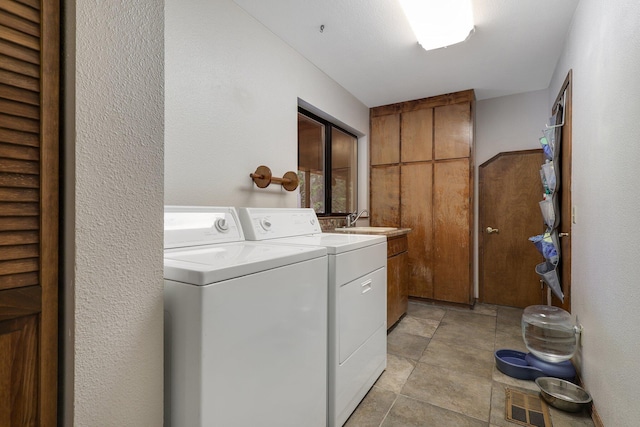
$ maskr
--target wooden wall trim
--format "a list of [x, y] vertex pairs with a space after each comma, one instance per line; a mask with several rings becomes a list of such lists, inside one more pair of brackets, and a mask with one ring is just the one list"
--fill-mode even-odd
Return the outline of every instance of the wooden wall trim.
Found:
[[40, 360], [40, 421], [43, 426], [57, 424], [57, 405], [58, 349], [58, 264], [59, 240], [59, 160], [60, 58], [60, 0], [47, 0], [42, 2], [42, 61], [41, 84], [42, 101], [41, 110], [41, 169], [40, 173], [41, 203], [41, 277], [42, 292], [41, 337], [40, 347], [42, 356]]

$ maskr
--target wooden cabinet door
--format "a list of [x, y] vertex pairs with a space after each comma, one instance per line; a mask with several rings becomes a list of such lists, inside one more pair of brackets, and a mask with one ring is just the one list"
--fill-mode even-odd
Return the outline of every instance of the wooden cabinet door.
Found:
[[398, 314], [398, 300], [400, 297], [400, 287], [399, 289], [401, 267], [399, 259], [397, 255], [387, 259], [387, 329], [394, 325], [399, 318]]
[[39, 367], [38, 359], [39, 351], [39, 315], [41, 303], [40, 299], [41, 291], [37, 286], [0, 291], [0, 300], [11, 307], [4, 307], [0, 316], [0, 426], [38, 426], [38, 418], [39, 396], [37, 392], [39, 379], [38, 371]]
[[471, 211], [470, 162], [467, 158], [456, 160], [438, 162], [434, 164], [433, 203], [433, 213], [434, 235], [433, 243], [434, 253], [433, 259], [434, 291], [433, 298], [438, 300], [468, 304], [472, 303], [472, 258]]
[[408, 303], [408, 280], [407, 235], [402, 235], [388, 238], [387, 245], [387, 328], [392, 327], [401, 317], [407, 311]]
[[58, 282], [58, 220], [59, 48], [59, 2], [52, 0], [0, 0], [0, 134], [0, 425], [4, 427], [41, 426], [55, 426], [57, 402]]
[[472, 130], [471, 113], [471, 105], [468, 101], [463, 103], [453, 104], [444, 106], [436, 107], [434, 113], [434, 151], [435, 159], [442, 159], [463, 158], [470, 157], [471, 153]]
[[400, 114], [392, 114], [390, 115], [384, 115], [375, 117], [371, 117], [370, 160], [371, 165], [377, 165], [398, 163], [400, 158]]
[[433, 108], [423, 109], [402, 113], [401, 120], [401, 161], [406, 162], [427, 161], [432, 159], [433, 143]]
[[411, 228], [411, 232], [408, 236], [408, 267], [409, 295], [424, 298], [433, 298], [433, 227], [432, 204], [432, 163], [419, 163], [405, 164], [401, 166], [401, 228]]
[[370, 215], [370, 224], [374, 226], [400, 227], [400, 167], [396, 165], [394, 166], [386, 166], [372, 167], [370, 172], [370, 206], [371, 210]]

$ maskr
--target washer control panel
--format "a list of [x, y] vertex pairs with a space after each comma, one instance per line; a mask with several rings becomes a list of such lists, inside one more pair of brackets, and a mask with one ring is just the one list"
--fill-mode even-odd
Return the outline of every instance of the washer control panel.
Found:
[[315, 234], [322, 232], [317, 216], [314, 210], [309, 208], [300, 208], [296, 209], [282, 208], [238, 208], [238, 213], [246, 240], [251, 240], [255, 241]]
[[231, 207], [176, 206], [165, 206], [164, 217], [164, 248], [171, 248], [242, 241], [244, 237], [235, 208]]

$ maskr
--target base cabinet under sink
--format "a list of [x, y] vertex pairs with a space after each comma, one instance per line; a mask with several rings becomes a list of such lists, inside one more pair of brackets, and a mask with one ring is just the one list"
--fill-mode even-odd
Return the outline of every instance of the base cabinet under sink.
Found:
[[407, 311], [408, 303], [408, 245], [407, 234], [388, 238], [387, 243], [387, 329], [391, 328]]

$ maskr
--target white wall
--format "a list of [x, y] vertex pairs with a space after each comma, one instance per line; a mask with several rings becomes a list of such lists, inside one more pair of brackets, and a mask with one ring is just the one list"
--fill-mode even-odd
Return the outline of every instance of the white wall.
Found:
[[540, 148], [539, 139], [551, 113], [548, 104], [548, 90], [543, 90], [477, 101], [476, 106], [475, 129], [475, 147], [476, 147], [474, 172], [475, 176], [475, 194], [474, 219], [476, 226], [476, 239], [474, 247], [475, 266], [474, 271], [474, 282], [475, 296], [479, 297], [478, 268], [478, 235], [481, 231], [478, 226], [478, 200], [479, 166], [501, 152], [535, 149]]
[[550, 109], [548, 105], [549, 94], [547, 90], [536, 91], [484, 100], [476, 101], [476, 127], [475, 132], [476, 154], [475, 161], [477, 167], [501, 152], [535, 149], [540, 148], [539, 139], [550, 115]]
[[[288, 192], [273, 184], [266, 189], [257, 189], [248, 176], [260, 165], [268, 166], [275, 177], [281, 177], [285, 172], [297, 170], [297, 107], [299, 98], [342, 123], [359, 135], [368, 134], [369, 118], [368, 108], [246, 13], [230, 0], [166, 0], [165, 15], [166, 54], [165, 59], [166, 90], [165, 111], [165, 203], [170, 204], [195, 204], [280, 207], [295, 207], [297, 201], [295, 192]], [[361, 174], [359, 197], [361, 209], [366, 207], [368, 178]], [[360, 137], [361, 154], [366, 154], [366, 137]], [[367, 165], [365, 156], [360, 163]]]
[[64, 337], [63, 426], [162, 426], [163, 358], [163, 272], [163, 3], [153, 0], [138, 0], [134, 2], [70, 1], [64, 4], [64, 155], [64, 258], [63, 281], [65, 300]]
[[596, 408], [605, 426], [637, 426], [640, 413], [637, 398], [640, 394], [640, 311], [640, 228], [637, 221], [640, 208], [640, 174], [637, 169], [640, 162], [640, 29], [638, 23], [640, 4], [635, 0], [618, 0], [614, 1], [582, 0], [576, 11], [568, 40], [553, 77], [548, 103], [550, 107], [569, 70], [573, 70], [572, 198], [576, 211], [576, 223], [571, 228], [572, 250], [572, 311], [584, 328], [581, 358], [583, 380], [593, 396]]

